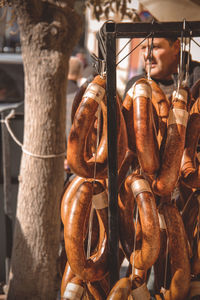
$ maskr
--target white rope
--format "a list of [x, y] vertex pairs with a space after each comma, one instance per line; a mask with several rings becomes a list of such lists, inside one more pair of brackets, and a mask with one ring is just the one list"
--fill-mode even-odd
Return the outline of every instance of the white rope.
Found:
[[15, 116], [15, 114], [14, 110], [11, 110], [9, 114], [7, 115], [5, 119], [1, 120], [2, 121], [0, 122], [5, 124], [8, 131], [15, 142], [21, 147], [23, 146], [21, 142], [17, 139], [11, 129], [9, 124], [9, 120]]
[[17, 139], [12, 130], [9, 123], [10, 119], [14, 117], [15, 115], [15, 111], [13, 110], [11, 110], [9, 114], [4, 118], [6, 119], [0, 120], [0, 122], [5, 124], [8, 131], [13, 139], [21, 148], [24, 153], [30, 156], [38, 158], [45, 158], [45, 159], [58, 157], [63, 156], [65, 156], [66, 153], [65, 152], [57, 154], [51, 154], [47, 155], [35, 154], [25, 149], [23, 144]]

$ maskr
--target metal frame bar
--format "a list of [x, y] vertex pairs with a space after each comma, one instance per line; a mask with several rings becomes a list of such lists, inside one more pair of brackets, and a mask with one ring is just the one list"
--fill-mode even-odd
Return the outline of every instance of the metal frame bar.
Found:
[[109, 201], [109, 209], [108, 213], [109, 219], [109, 270], [113, 270], [110, 273], [110, 283], [112, 287], [119, 278], [118, 269], [118, 230], [115, 229], [118, 228], [118, 204], [117, 197], [118, 193], [117, 188], [117, 130], [117, 120], [116, 97], [116, 44], [115, 33], [107, 33], [106, 39], [107, 57], [106, 61], [107, 79], [106, 85], [107, 101], [107, 125], [110, 130], [107, 130], [108, 134], [108, 179]]
[[118, 227], [119, 229], [118, 220], [118, 197], [117, 174], [117, 128], [116, 105], [116, 38], [143, 38], [152, 33], [152, 36], [157, 37], [180, 37], [184, 34], [184, 37], [196, 37], [200, 36], [200, 21], [182, 22], [170, 22], [134, 23], [122, 23], [106, 22], [100, 30], [104, 35], [106, 47], [106, 53], [101, 54], [106, 59], [107, 81], [107, 85], [106, 89], [108, 110], [107, 118], [108, 128], [107, 126], [108, 138], [108, 179], [109, 201], [109, 262], [110, 280], [111, 288], [119, 278], [118, 263]]
[[102, 30], [105, 35], [112, 32], [115, 36], [115, 38], [135, 38], [144, 37], [151, 33], [156, 37], [180, 37], [183, 31], [186, 38], [191, 36], [196, 37], [200, 36], [200, 21], [193, 21], [189, 22], [187, 21], [185, 22], [165, 22], [159, 23], [161, 22], [143, 23], [118, 23], [108, 22], [103, 25]]

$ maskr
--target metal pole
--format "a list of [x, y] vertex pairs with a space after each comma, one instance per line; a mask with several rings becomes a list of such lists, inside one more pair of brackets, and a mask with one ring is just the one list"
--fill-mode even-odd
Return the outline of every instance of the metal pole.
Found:
[[106, 34], [106, 59], [107, 81], [106, 87], [107, 99], [107, 121], [108, 129], [107, 127], [108, 137], [108, 179], [109, 201], [109, 208], [108, 212], [109, 222], [109, 253], [110, 255], [109, 260], [110, 282], [111, 288], [116, 282], [119, 278], [118, 257], [118, 239], [119, 241], [118, 232], [118, 197], [117, 174], [117, 124], [116, 89], [116, 41], [114, 32], [110, 32]]

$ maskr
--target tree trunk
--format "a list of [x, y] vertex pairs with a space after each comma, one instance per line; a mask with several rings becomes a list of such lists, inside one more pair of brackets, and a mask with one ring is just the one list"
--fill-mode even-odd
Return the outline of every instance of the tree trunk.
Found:
[[23, 154], [21, 164], [19, 180], [19, 188], [14, 238], [8, 295], [7, 300], [40, 300], [55, 300], [59, 287], [58, 267], [57, 262], [60, 237], [60, 199], [63, 188], [64, 178], [64, 164], [65, 140], [66, 90], [68, 66], [68, 60], [80, 33], [80, 19], [73, 9], [74, 0], [13, 0], [20, 30], [25, 77], [25, 101]]

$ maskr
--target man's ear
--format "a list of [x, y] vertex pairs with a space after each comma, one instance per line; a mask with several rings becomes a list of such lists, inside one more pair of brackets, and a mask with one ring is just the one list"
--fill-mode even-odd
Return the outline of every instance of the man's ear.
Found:
[[180, 50], [180, 41], [178, 38], [174, 43], [173, 45], [175, 53], [175, 54], [179, 54]]

